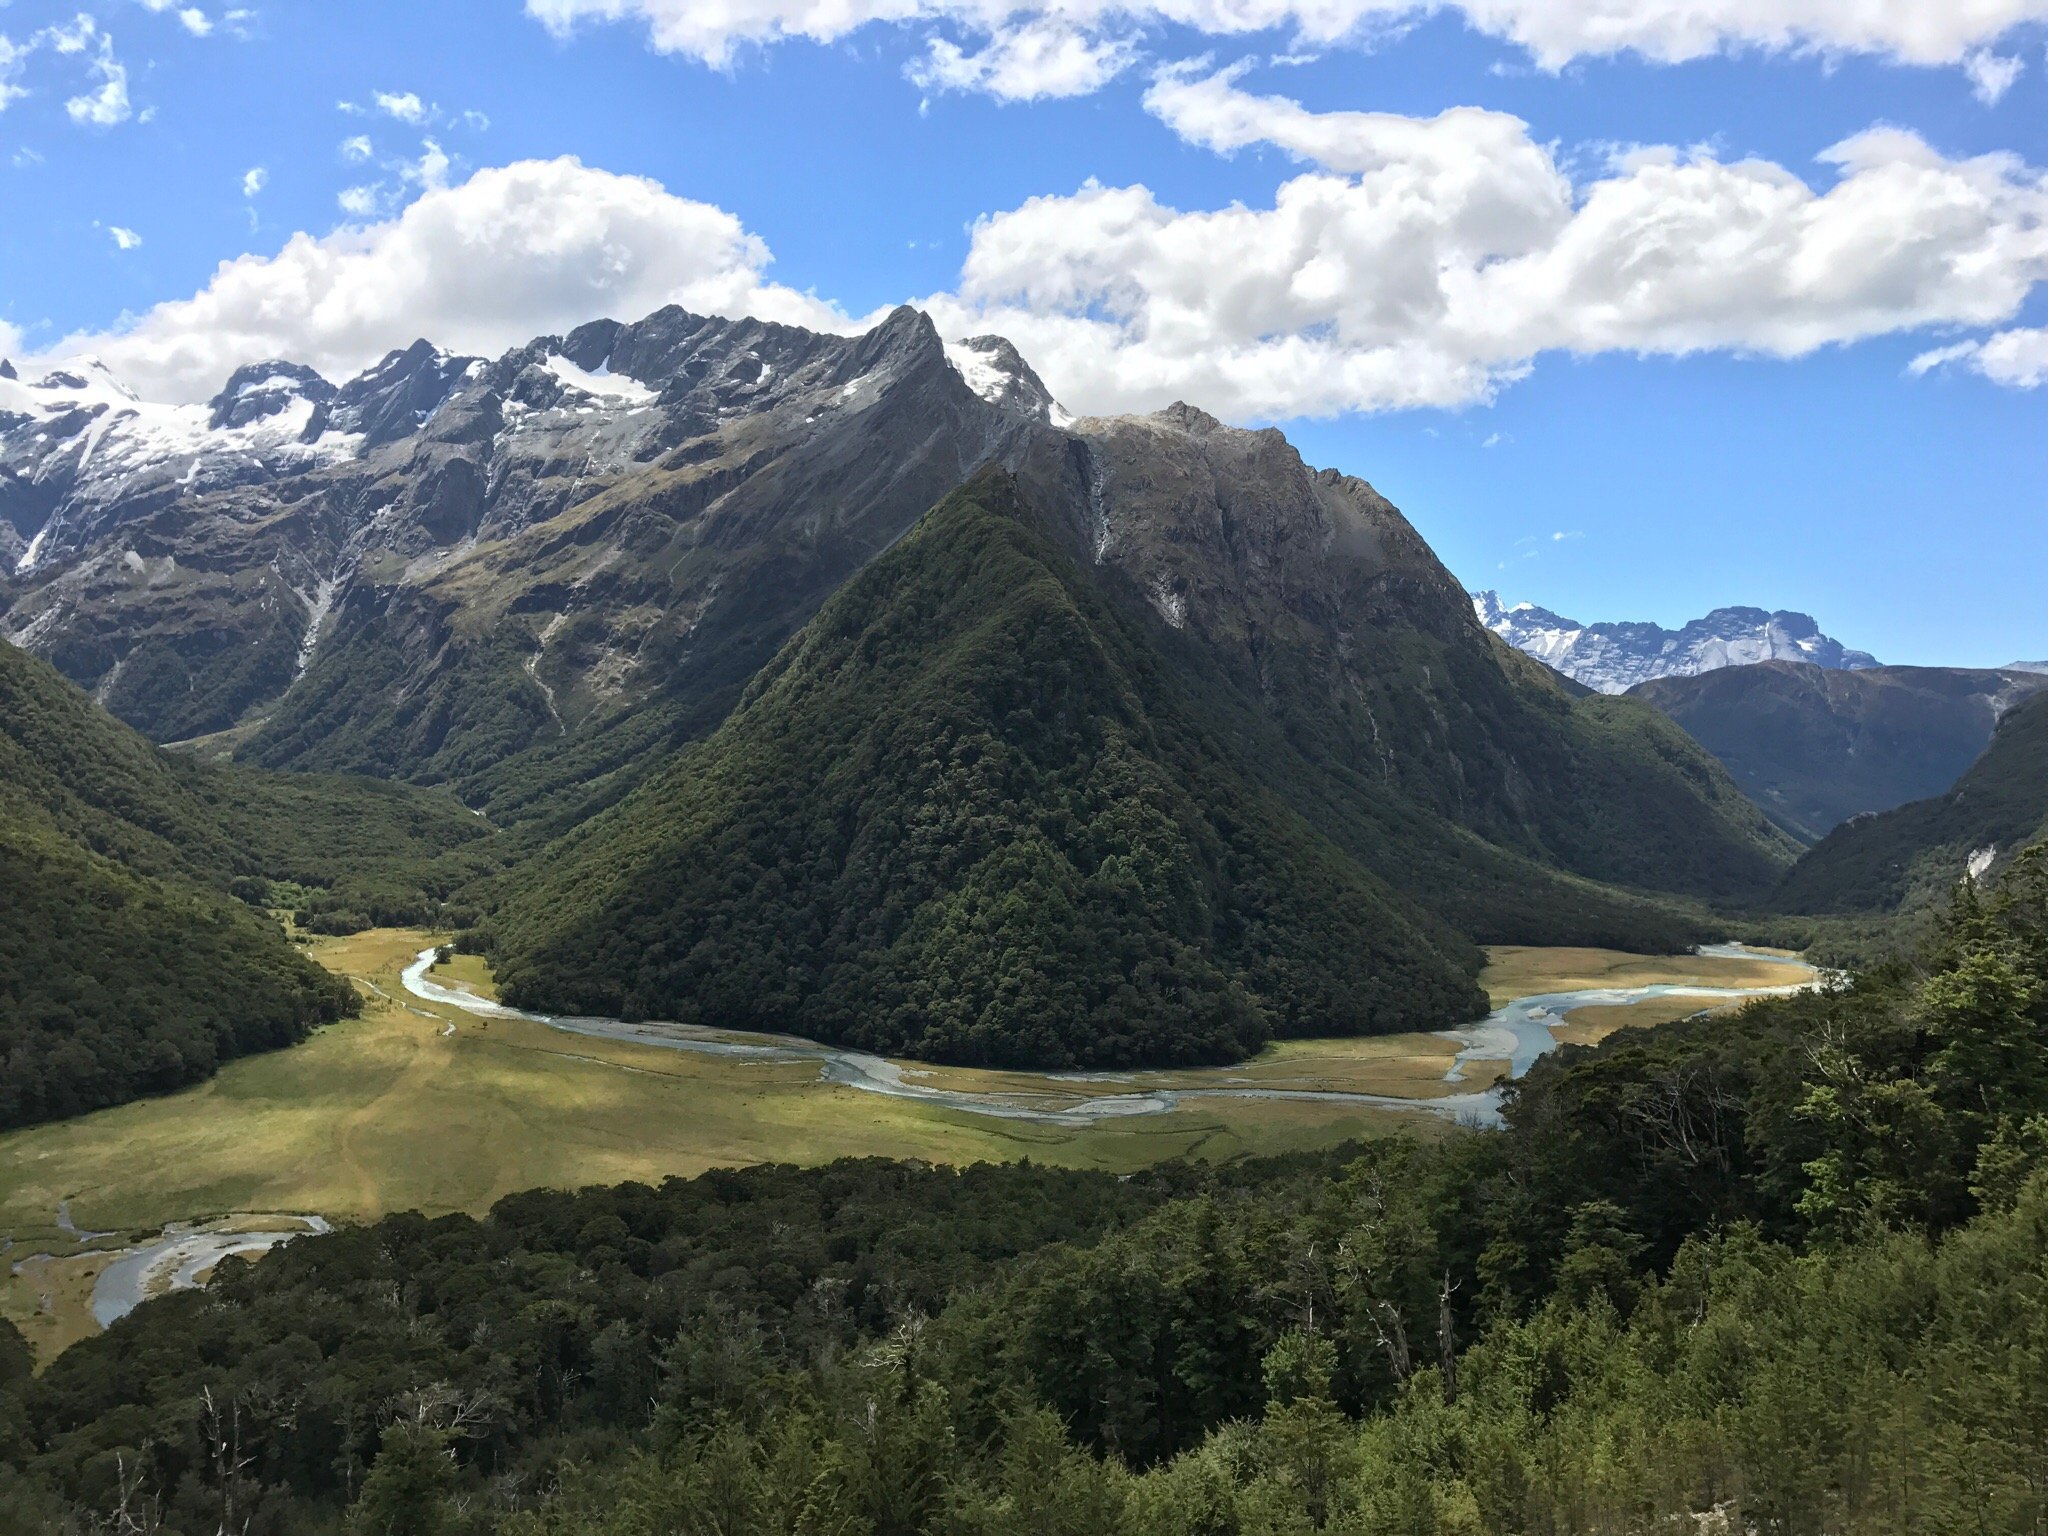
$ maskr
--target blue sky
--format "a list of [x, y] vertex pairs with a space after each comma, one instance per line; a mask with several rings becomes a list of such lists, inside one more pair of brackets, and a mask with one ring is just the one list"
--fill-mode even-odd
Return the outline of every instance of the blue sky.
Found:
[[236, 362], [282, 351], [340, 374], [418, 333], [469, 351], [668, 300], [846, 327], [897, 301], [926, 302], [947, 329], [1007, 331], [1077, 410], [1148, 408], [1180, 395], [1231, 419], [1282, 424], [1311, 460], [1365, 475], [1402, 506], [1462, 579], [1584, 619], [1683, 620], [1722, 602], [1795, 607], [1885, 660], [1981, 665], [2048, 655], [2048, 433], [2041, 430], [2048, 357], [2048, 102], [2040, 0], [1940, 6], [1794, 0], [1762, 25], [1736, 0], [1617, 0], [1608, 36], [1580, 36], [1588, 8], [1530, 0], [1414, 15], [1387, 1], [1023, 5], [931, 0], [825, 6], [813, 0], [453, 0], [182, 7], [138, 0], [10, 1], [0, 24], [0, 350], [52, 356], [89, 347], [144, 393], [202, 395]]

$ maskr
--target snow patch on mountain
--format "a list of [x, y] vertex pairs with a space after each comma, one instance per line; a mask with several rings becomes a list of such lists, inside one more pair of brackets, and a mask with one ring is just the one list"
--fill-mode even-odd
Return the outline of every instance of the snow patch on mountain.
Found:
[[1064, 430], [1076, 419], [1053, 398], [1035, 372], [1005, 337], [980, 336], [944, 343], [944, 356], [970, 389], [990, 404], [1026, 411]]
[[1675, 631], [1647, 622], [1612, 622], [1587, 625], [1529, 603], [1504, 605], [1495, 591], [1471, 593], [1478, 621], [1510, 644], [1598, 692], [1616, 694], [1656, 677], [1688, 675], [1769, 660], [1794, 660], [1834, 669], [1862, 669], [1879, 665], [1872, 655], [1845, 647], [1822, 633], [1810, 615], [1737, 606], [1717, 609]]
[[587, 395], [631, 406], [651, 405], [657, 398], [657, 392], [639, 381], [623, 375], [612, 375], [607, 364], [595, 370], [584, 370], [558, 353], [544, 359], [542, 366], [565, 386]]

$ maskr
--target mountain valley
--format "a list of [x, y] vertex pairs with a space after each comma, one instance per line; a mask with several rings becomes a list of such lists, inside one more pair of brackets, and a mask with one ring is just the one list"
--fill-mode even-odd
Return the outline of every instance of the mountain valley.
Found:
[[[1614, 1417], [1671, 1379], [1720, 1424], [1748, 1385], [1668, 1358], [1685, 1329], [1763, 1330], [1761, 1297], [1813, 1288], [1742, 1368], [1779, 1381], [1830, 1281], [2038, 1239], [2023, 1181], [2048, 1101], [2036, 1078], [2048, 767], [2048, 673], [1880, 666], [1798, 615], [1726, 608], [1682, 630], [1576, 624], [1466, 590], [1374, 487], [1193, 407], [1076, 419], [1005, 340], [948, 341], [915, 309], [852, 337], [667, 310], [468, 359], [419, 343], [340, 386], [287, 361], [242, 367], [206, 405], [146, 405], [86, 363], [31, 382], [0, 370], [0, 1058], [0, 1238], [21, 1253], [0, 1277], [0, 1513], [41, 1536], [146, 1507], [157, 1528], [503, 1536], [655, 1536], [744, 1489], [731, 1532], [1293, 1532], [1336, 1524], [1259, 1511], [1367, 1506], [1421, 1463], [1369, 1437], [1429, 1420], [1519, 1459], [1551, 1411]], [[1360, 1530], [1567, 1529], [1576, 1451], [1544, 1441], [1547, 1470], [1440, 1447], [1425, 1491]], [[1538, 1412], [1514, 1351], [1562, 1358], [1561, 1329], [1644, 1359], [1633, 1387], [1574, 1365]], [[1757, 1456], [1683, 1420], [1702, 1467], [1751, 1491]], [[1743, 938], [1886, 961], [1847, 981]], [[1038, 1496], [1020, 1446], [1077, 1502], [1056, 1523], [1018, 1514]], [[1874, 1223], [1917, 1221], [1912, 1261]], [[1862, 1411], [1906, 1399], [1859, 1376]], [[1893, 1134], [1907, 1099], [1934, 1133]]]

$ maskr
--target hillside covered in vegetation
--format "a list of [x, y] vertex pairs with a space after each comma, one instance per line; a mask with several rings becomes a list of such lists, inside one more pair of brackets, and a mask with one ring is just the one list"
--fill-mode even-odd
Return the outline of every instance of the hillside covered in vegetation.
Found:
[[1401, 899], [1234, 767], [1135, 620], [1104, 601], [1029, 524], [1008, 483], [988, 479], [944, 504], [901, 546], [854, 580], [757, 681], [733, 719], [672, 771], [514, 876], [514, 895], [495, 919], [499, 977], [509, 999], [559, 1010], [673, 1018], [852, 1042], [878, 1051], [981, 1064], [1060, 1066], [1232, 1060], [1279, 1032], [1361, 1033], [1482, 1014], [1475, 948]]
[[1129, 1180], [1016, 1166], [963, 1171], [860, 1162], [510, 1198], [483, 1220], [406, 1216], [296, 1244], [256, 1268], [230, 1262], [211, 1290], [158, 1301], [0, 1392], [0, 1505], [26, 1533], [123, 1518], [180, 1535], [234, 1529], [420, 1536], [666, 1536], [670, 1533], [1178, 1533], [1632, 1531], [1678, 1526], [1810, 1533], [2035, 1529], [2043, 1515], [2037, 1456], [2048, 1435], [2039, 1371], [2048, 1269], [2048, 850], [2035, 849], [1984, 899], [1966, 889], [1918, 965], [1748, 1007], [1732, 1021], [1625, 1032], [1545, 1060], [1509, 1102], [1506, 1130], [1420, 1146], [1400, 1140], [1218, 1170], [1171, 1166]]
[[1951, 886], [1975, 865], [1979, 875], [2002, 866], [2020, 850], [2048, 833], [2048, 695], [2036, 694], [2008, 711], [1982, 754], [1945, 793], [1874, 816], [1860, 817], [1834, 830], [1788, 871], [1774, 901], [1782, 910], [1798, 913], [1925, 913], [1939, 908]]
[[[1013, 480], [990, 472], [936, 508], [907, 539], [855, 577], [758, 677], [727, 724], [631, 796], [513, 871], [487, 930], [501, 983], [522, 1006], [780, 1031], [945, 1061], [1042, 1067], [1230, 1060], [1275, 1034], [1357, 1034], [1437, 1025], [1481, 1012], [1472, 939], [1672, 949], [1708, 936], [1699, 917], [1561, 872], [1549, 858], [1490, 842], [1354, 760], [1343, 710], [1310, 717], [1294, 687], [1271, 710], [1234, 683], [1226, 653], [1178, 633], [1109, 576], [1072, 561]], [[1735, 884], [1775, 872], [1773, 834], [1703, 752], [1645, 706], [1579, 697], [1480, 634], [1503, 690], [1503, 718], [1546, 717], [1530, 751], [1584, 759], [1580, 804], [1575, 863], [1598, 863], [1600, 845], [1671, 838], [1687, 844], [1671, 869], [1725, 851]], [[1527, 668], [1527, 699], [1503, 679]]]
[[169, 757], [103, 712], [46, 664], [0, 643], [0, 1064], [0, 1128], [58, 1118], [199, 1081], [236, 1056], [293, 1043], [312, 1027], [354, 1010], [353, 990], [293, 949], [276, 922], [257, 909], [279, 880], [349, 888], [352, 900], [369, 904], [380, 884], [406, 890], [415, 910], [424, 897], [392, 872], [407, 860], [430, 857], [477, 836], [474, 818], [414, 790], [347, 779], [289, 780], [245, 770], [208, 768]]

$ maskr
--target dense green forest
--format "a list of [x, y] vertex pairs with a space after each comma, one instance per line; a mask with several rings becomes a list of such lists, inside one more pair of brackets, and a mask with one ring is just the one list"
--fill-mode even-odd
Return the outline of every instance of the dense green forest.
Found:
[[1730, 1020], [1627, 1033], [1544, 1060], [1508, 1102], [1505, 1129], [1424, 1146], [1401, 1140], [1221, 1169], [1170, 1167], [1127, 1180], [1019, 1166], [952, 1170], [877, 1163], [719, 1173], [688, 1182], [513, 1196], [483, 1220], [406, 1216], [296, 1244], [256, 1267], [230, 1260], [211, 1290], [155, 1302], [0, 1394], [0, 1503], [17, 1529], [447, 1536], [665, 1536], [669, 1533], [1296, 1533], [2037, 1531], [2048, 1517], [2048, 1173], [2048, 849], [2035, 849], [1988, 895], [1966, 888], [1919, 959], [1818, 993], [1758, 1002]]
[[[1273, 1034], [1370, 1032], [1432, 1025], [1478, 1012], [1473, 942], [1591, 943], [1669, 951], [1720, 934], [1703, 910], [1562, 874], [1556, 863], [1599, 865], [1608, 878], [1705, 890], [1753, 888], [1780, 868], [1776, 836], [1698, 747], [1646, 706], [1577, 696], [1525, 658], [1479, 655], [1491, 683], [1452, 725], [1476, 741], [1497, 727], [1578, 786], [1573, 816], [1550, 819], [1525, 852], [1493, 844], [1387, 782], [1349, 739], [1344, 711], [1309, 712], [1296, 688], [1266, 698], [1236, 685], [1214, 647], [1174, 631], [1107, 577], [1068, 560], [1007, 476], [982, 475], [847, 584], [760, 675], [725, 724], [615, 806], [513, 869], [480, 933], [510, 997], [527, 1006], [786, 1031], [934, 1060], [1036, 1066], [1232, 1060]], [[1627, 843], [1635, 864], [1601, 852]]]
[[1030, 524], [1009, 482], [991, 477], [942, 504], [900, 545], [857, 576], [765, 671], [726, 726], [651, 785], [519, 872], [493, 924], [500, 985], [521, 1005], [781, 1031], [947, 1061], [1045, 1067], [1233, 1060], [1277, 1033], [1355, 1033], [1417, 1027], [1483, 1014], [1476, 948], [1393, 891], [1239, 771], [1203, 725], [1139, 622], [1104, 599]]
[[243, 769], [209, 767], [168, 756], [107, 715], [48, 665], [0, 643], [0, 1128], [62, 1117], [199, 1082], [236, 1055], [295, 1043], [311, 1028], [355, 1009], [353, 989], [299, 953], [262, 908], [286, 891], [312, 925], [429, 919], [443, 911], [434, 890], [453, 890], [467, 849], [484, 829], [461, 808], [411, 788], [331, 778], [294, 779]]

